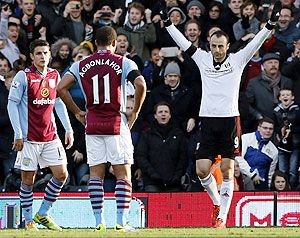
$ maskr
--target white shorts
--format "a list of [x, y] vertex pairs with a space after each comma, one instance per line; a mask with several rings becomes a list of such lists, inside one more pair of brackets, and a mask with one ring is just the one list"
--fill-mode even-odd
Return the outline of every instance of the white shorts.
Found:
[[35, 171], [38, 169], [38, 165], [42, 168], [59, 165], [67, 164], [67, 160], [65, 151], [61, 142], [59, 138], [49, 142], [38, 143], [28, 142], [24, 142], [24, 146], [22, 150], [17, 153], [16, 161], [14, 167], [20, 169], [24, 171]]
[[86, 135], [87, 160], [88, 166], [93, 166], [109, 162], [113, 165], [126, 164], [133, 164], [133, 148], [130, 131], [128, 128], [123, 127], [120, 135]]

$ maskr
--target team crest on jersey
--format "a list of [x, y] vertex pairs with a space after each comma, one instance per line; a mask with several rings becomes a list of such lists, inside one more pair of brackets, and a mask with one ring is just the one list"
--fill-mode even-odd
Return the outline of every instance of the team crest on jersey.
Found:
[[41, 96], [44, 97], [48, 97], [50, 93], [49, 94], [49, 89], [47, 88], [42, 88], [41, 91]]
[[11, 85], [12, 88], [17, 89], [19, 87], [20, 83], [15, 81], [13, 81]]
[[49, 79], [49, 85], [51, 88], [55, 88], [56, 86], [56, 80], [54, 79]]

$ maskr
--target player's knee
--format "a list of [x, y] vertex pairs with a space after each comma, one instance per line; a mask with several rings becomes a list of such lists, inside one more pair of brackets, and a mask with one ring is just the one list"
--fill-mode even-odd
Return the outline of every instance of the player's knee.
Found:
[[199, 178], [202, 179], [206, 178], [209, 174], [210, 171], [209, 170], [201, 169], [197, 169], [197, 171], [196, 171]]
[[65, 183], [68, 177], [68, 172], [66, 171], [61, 172], [60, 174], [58, 174], [55, 176], [57, 180], [63, 183]]

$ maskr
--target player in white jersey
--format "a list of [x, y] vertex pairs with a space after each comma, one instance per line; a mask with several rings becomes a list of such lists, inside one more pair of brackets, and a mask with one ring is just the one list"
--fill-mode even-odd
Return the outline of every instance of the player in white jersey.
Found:
[[[266, 25], [253, 39], [247, 46], [238, 52], [233, 54], [227, 54], [229, 47], [229, 39], [226, 33], [222, 31], [218, 31], [212, 34], [210, 44], [211, 52], [206, 52], [196, 47], [189, 41], [182, 34], [169, 20], [165, 11], [165, 7], [162, 7], [161, 16], [165, 23], [166, 29], [178, 46], [188, 54], [196, 63], [200, 71], [202, 82], [202, 97], [199, 115], [201, 119], [201, 126], [202, 139], [197, 154], [196, 171], [203, 186], [207, 191], [213, 201], [214, 207], [212, 215], [212, 225], [216, 228], [226, 228], [226, 221], [233, 194], [234, 184], [233, 178], [234, 166], [234, 158], [239, 152], [239, 116], [238, 105], [239, 87], [242, 73], [245, 66], [266, 39], [271, 32], [279, 18], [281, 7], [279, 0], [274, 6], [272, 14], [270, 19]], [[222, 155], [221, 169], [223, 175], [223, 179], [219, 195], [217, 188], [216, 181], [209, 171], [214, 159], [217, 155]]]

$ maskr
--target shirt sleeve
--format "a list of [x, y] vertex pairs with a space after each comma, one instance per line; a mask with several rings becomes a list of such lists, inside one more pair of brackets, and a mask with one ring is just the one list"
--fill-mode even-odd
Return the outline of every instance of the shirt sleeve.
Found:
[[17, 139], [22, 139], [23, 135], [22, 136], [22, 131], [20, 121], [18, 106], [18, 103], [14, 101], [10, 100], [8, 102], [7, 108], [9, 116], [14, 132], [14, 138]]
[[271, 32], [271, 30], [269, 30], [265, 27], [263, 28], [262, 28], [250, 42], [241, 50], [234, 54], [235, 56], [236, 58], [237, 56], [236, 62], [238, 62], [243, 66], [247, 64], [253, 56], [255, 53], [261, 46], [267, 38]]
[[60, 98], [56, 98], [55, 103], [55, 110], [66, 132], [73, 132], [72, 128], [68, 114], [67, 110], [65, 105]]
[[10, 90], [9, 94], [8, 99], [9, 100], [16, 102], [18, 104], [19, 104], [22, 98], [27, 86], [27, 82], [26, 75], [24, 71], [19, 71], [15, 76], [13, 79]]
[[68, 74], [73, 75], [76, 81], [79, 81], [80, 76], [79, 73], [79, 61], [76, 62], [75, 61], [67, 71], [65, 74]]

